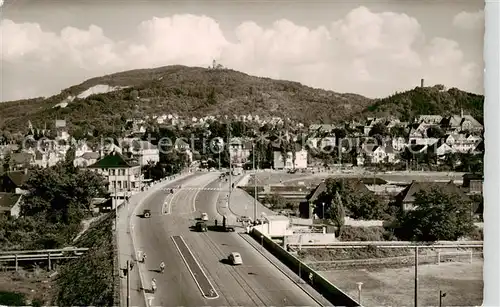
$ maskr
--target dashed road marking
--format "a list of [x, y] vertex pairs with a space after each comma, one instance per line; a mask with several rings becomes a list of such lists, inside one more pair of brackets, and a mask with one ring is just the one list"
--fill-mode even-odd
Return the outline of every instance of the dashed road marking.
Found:
[[[224, 191], [228, 192], [229, 190], [230, 189], [218, 188], [208, 188], [190, 187], [184, 187], [176, 190], [194, 191]], [[170, 191], [170, 189], [163, 189], [163, 191], [171, 192]]]

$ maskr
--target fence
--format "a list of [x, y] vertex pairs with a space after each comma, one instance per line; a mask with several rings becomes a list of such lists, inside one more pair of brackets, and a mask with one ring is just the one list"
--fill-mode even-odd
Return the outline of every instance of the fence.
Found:
[[[315, 270], [320, 271], [324, 271], [338, 269], [342, 269], [366, 267], [372, 268], [381, 267], [396, 267], [415, 266], [415, 255], [406, 255], [404, 256], [400, 256], [379, 258], [357, 259], [338, 260], [330, 261], [310, 261], [305, 263]], [[439, 251], [429, 254], [420, 254], [419, 252], [418, 261], [419, 265], [424, 264], [433, 264], [438, 265], [445, 262], [461, 262], [472, 263], [476, 259], [482, 259], [483, 255], [483, 252], [473, 251], [468, 251], [446, 252]]]
[[297, 258], [289, 253], [284, 249], [269, 238], [261, 233], [255, 228], [253, 228], [251, 233], [252, 237], [261, 243], [261, 245], [310, 285], [323, 296], [323, 297], [337, 306], [355, 307], [361, 305], [326, 279], [313, 270], [307, 265], [303, 263]]

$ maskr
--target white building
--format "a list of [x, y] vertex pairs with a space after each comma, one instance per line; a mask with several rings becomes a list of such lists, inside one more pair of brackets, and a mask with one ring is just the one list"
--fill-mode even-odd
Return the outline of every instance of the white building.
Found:
[[137, 162], [129, 160], [119, 153], [113, 152], [88, 167], [88, 169], [91, 169], [104, 176], [109, 184], [108, 189], [112, 196], [115, 196], [121, 199], [140, 191], [142, 187], [143, 175], [142, 177], [140, 166]]
[[307, 150], [301, 150], [295, 152], [295, 166], [293, 160], [293, 156], [292, 152], [288, 152], [285, 160], [280, 151], [274, 151], [274, 159], [273, 163], [275, 169], [305, 169], [308, 165], [307, 161], [308, 157], [308, 153]]
[[273, 215], [269, 216], [263, 216], [264, 223], [255, 227], [263, 234], [270, 237], [274, 237], [287, 236], [293, 234], [293, 231], [292, 231], [289, 218], [284, 216], [278, 215]]
[[136, 139], [124, 139], [122, 143], [122, 148], [126, 148], [126, 152], [131, 153], [134, 158], [136, 158], [141, 165], [146, 165], [150, 163], [156, 164], [160, 160], [159, 153], [160, 153], [158, 147], [147, 141]]
[[81, 141], [77, 143], [75, 147], [75, 158], [80, 157], [84, 154], [88, 152], [92, 152], [93, 151], [92, 148], [90, 148], [86, 142], [83, 142]]
[[73, 165], [76, 167], [86, 167], [96, 163], [99, 158], [99, 153], [90, 151], [84, 153], [80, 156], [76, 157], [73, 161]]

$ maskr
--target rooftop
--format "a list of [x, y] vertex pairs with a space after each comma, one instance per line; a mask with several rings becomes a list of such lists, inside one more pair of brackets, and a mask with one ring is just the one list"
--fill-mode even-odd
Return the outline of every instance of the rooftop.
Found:
[[20, 199], [21, 195], [16, 194], [12, 193], [8, 193], [0, 192], [0, 212], [10, 210], [17, 202]]
[[111, 154], [107, 155], [106, 156], [95, 163], [87, 167], [90, 168], [100, 168], [104, 169], [111, 168], [129, 168], [137, 166], [139, 166], [139, 164], [134, 161], [131, 160], [126, 158], [122, 155], [121, 154], [116, 152], [112, 152]]

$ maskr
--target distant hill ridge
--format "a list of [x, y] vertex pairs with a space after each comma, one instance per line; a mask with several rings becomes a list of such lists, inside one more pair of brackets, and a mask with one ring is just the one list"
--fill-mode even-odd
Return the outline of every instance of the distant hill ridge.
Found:
[[212, 69], [176, 65], [149, 69], [142, 69], [126, 71], [89, 79], [82, 83], [62, 90], [60, 94], [47, 98], [38, 98], [0, 103], [0, 128], [13, 131], [27, 128], [26, 124], [30, 119], [34, 126], [50, 125], [56, 119], [66, 119], [69, 125], [76, 125], [86, 130], [96, 129], [100, 130], [119, 129], [126, 118], [173, 113], [188, 117], [199, 117], [207, 115], [243, 115], [250, 114], [265, 117], [273, 116], [286, 117], [308, 124], [337, 122], [359, 117], [392, 115], [406, 118], [426, 114], [435, 114], [446, 115], [460, 112], [461, 109], [481, 120], [484, 97], [455, 89], [445, 90], [443, 86], [417, 88], [382, 99], [370, 99], [357, 94], [341, 93], [308, 87], [296, 82], [257, 77], [229, 69]]

